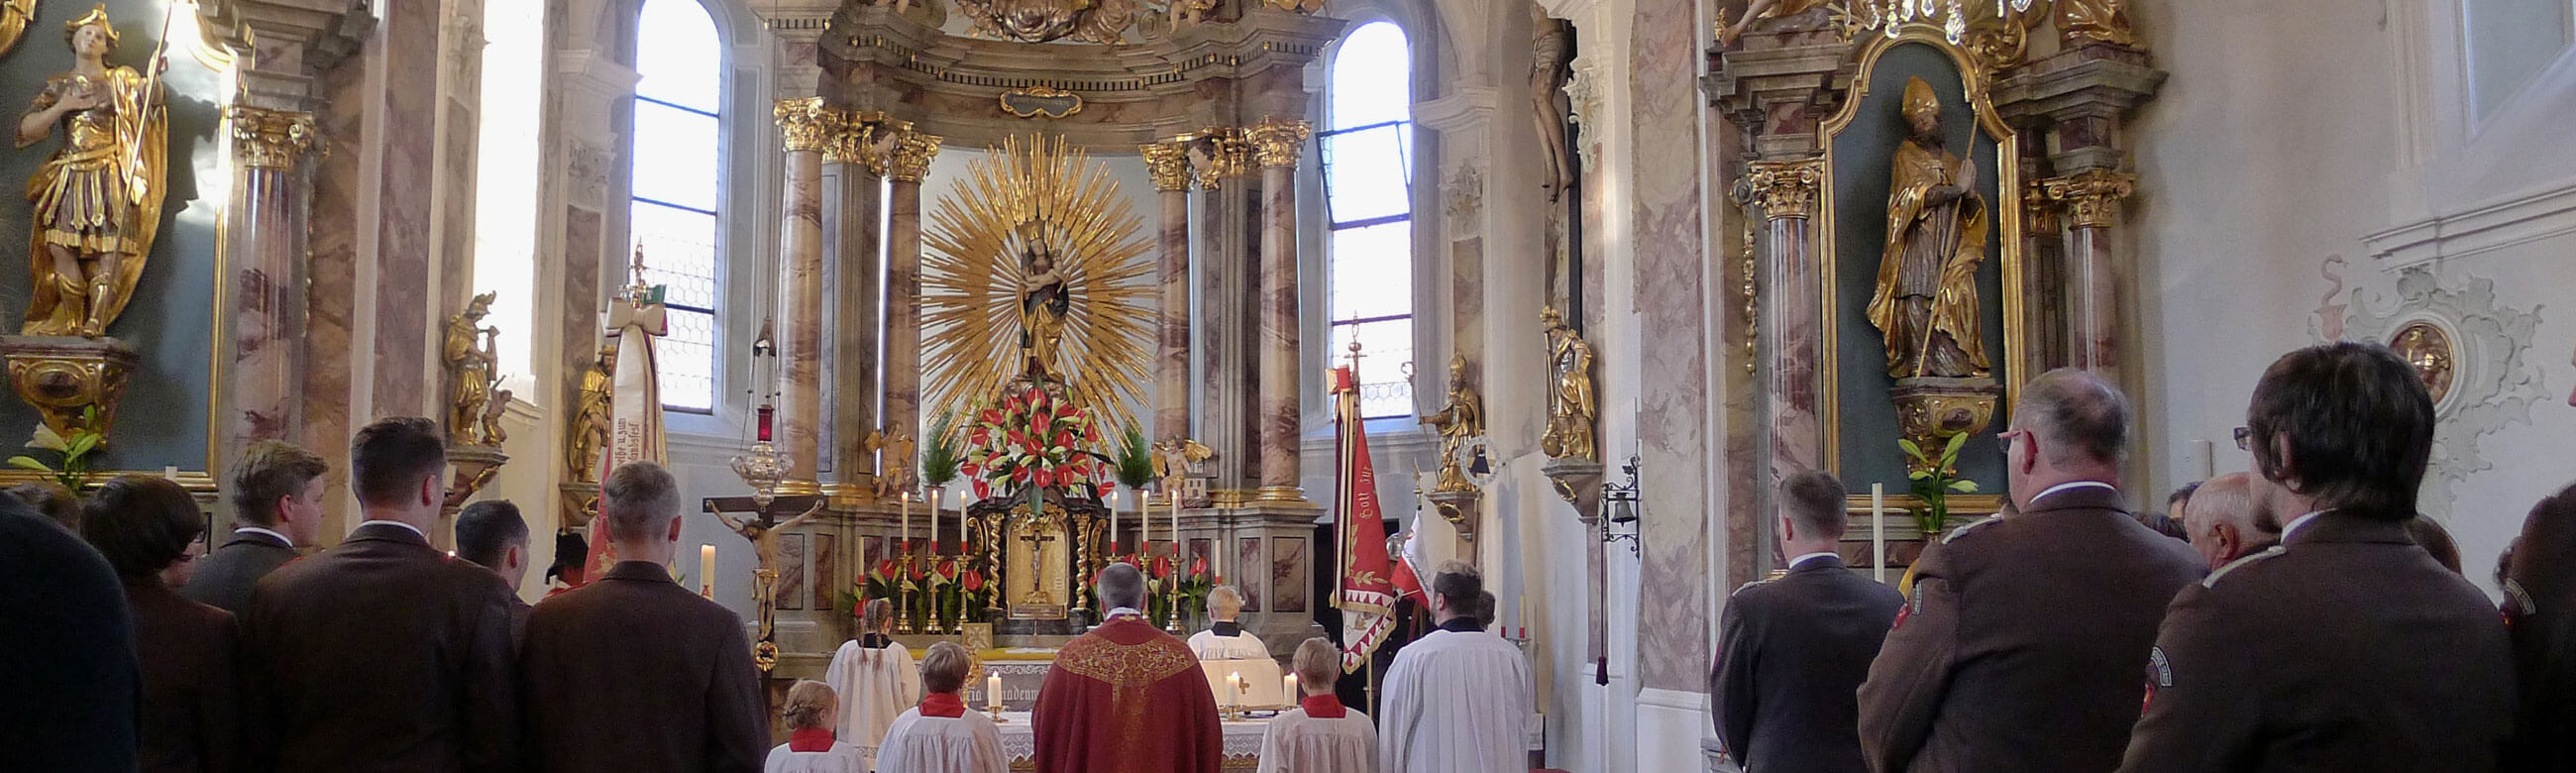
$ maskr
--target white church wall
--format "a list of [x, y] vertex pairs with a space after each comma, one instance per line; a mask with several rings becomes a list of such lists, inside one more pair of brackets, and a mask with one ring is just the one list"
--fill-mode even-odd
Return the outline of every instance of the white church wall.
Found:
[[[2138, 17], [2160, 63], [2174, 75], [2129, 129], [2138, 146], [2139, 197], [2130, 205], [2136, 273], [2144, 443], [2155, 498], [2178, 483], [2202, 477], [2193, 441], [2209, 442], [2216, 472], [2247, 470], [2251, 459], [2229, 441], [2264, 366], [2289, 349], [2336, 337], [2381, 339], [2414, 308], [2399, 287], [2400, 272], [2420, 269], [2449, 301], [2434, 304], [2437, 316], [2487, 320], [2462, 327], [2460, 373], [2493, 374], [2441, 405], [2443, 422], [2422, 507], [2454, 533], [2468, 577], [2491, 590], [2496, 552], [2516, 534], [2530, 505], [2569, 479], [2554, 452], [2576, 424], [2576, 410], [2565, 406], [2576, 319], [2552, 304], [2576, 278], [2576, 173], [2550, 120], [2576, 108], [2576, 68], [2565, 51], [2489, 111], [2473, 103], [2457, 7], [2381, 7], [2313, 0], [2239, 7], [2181, 5]], [[2491, 283], [2492, 300], [2477, 299], [2480, 282]]]

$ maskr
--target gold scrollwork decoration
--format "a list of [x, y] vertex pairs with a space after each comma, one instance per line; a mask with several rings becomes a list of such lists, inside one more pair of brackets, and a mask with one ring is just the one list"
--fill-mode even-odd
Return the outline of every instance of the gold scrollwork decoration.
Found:
[[1816, 197], [1822, 178], [1822, 161], [1821, 157], [1778, 161], [1750, 161], [1739, 191], [1739, 197], [1759, 210], [1762, 215], [1770, 219], [1811, 217], [1816, 205]]
[[2088, 169], [2074, 174], [2042, 181], [2041, 186], [2048, 198], [2063, 205], [2069, 226], [2075, 228], [2108, 228], [2116, 222], [2116, 204], [2134, 193], [2135, 175], [2099, 169]]
[[293, 169], [305, 153], [320, 147], [320, 139], [313, 114], [299, 111], [274, 110], [238, 105], [227, 108], [227, 113], [232, 120], [232, 135], [237, 152], [247, 168], [279, 170]]
[[825, 163], [836, 164], [858, 164], [874, 169], [882, 168], [884, 135], [880, 133], [881, 124], [867, 120], [867, 116], [851, 111], [829, 111], [826, 116], [826, 135], [821, 149]]
[[1086, 104], [1080, 95], [1070, 91], [1043, 85], [1006, 90], [996, 97], [1000, 108], [1006, 113], [1024, 119], [1042, 117], [1053, 119], [1062, 119], [1080, 113]]
[[1193, 185], [1191, 165], [1186, 145], [1176, 142], [1167, 141], [1139, 145], [1139, 151], [1146, 165], [1154, 188], [1158, 191], [1189, 191]]
[[941, 136], [906, 130], [896, 135], [888, 151], [885, 174], [895, 180], [918, 183], [926, 177], [928, 167], [939, 151], [944, 140]]
[[778, 100], [774, 107], [774, 118], [782, 133], [786, 152], [811, 152], [824, 150], [835, 123], [832, 119], [833, 113], [825, 108], [821, 96]]

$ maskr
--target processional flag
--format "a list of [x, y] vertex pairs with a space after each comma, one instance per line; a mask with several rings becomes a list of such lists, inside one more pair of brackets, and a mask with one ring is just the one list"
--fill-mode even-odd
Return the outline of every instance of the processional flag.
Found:
[[1388, 637], [1394, 625], [1393, 610], [1396, 598], [1382, 515], [1359, 404], [1359, 395], [1353, 368], [1346, 366], [1332, 370], [1336, 400], [1337, 451], [1335, 523], [1340, 542], [1337, 591], [1332, 604], [1343, 611], [1345, 637], [1342, 664], [1345, 673], [1356, 672]]
[[[617, 355], [611, 395], [610, 438], [602, 450], [603, 458], [599, 477], [604, 485], [609, 473], [621, 465], [637, 461], [666, 462], [665, 435], [653, 338], [667, 334], [667, 315], [661, 286], [644, 287], [639, 280], [620, 295], [620, 302], [612, 307], [612, 335], [616, 340]], [[598, 580], [605, 565], [614, 561], [605, 517], [594, 515], [585, 564], [585, 582]], [[641, 258], [639, 250], [637, 272], [640, 276]]]

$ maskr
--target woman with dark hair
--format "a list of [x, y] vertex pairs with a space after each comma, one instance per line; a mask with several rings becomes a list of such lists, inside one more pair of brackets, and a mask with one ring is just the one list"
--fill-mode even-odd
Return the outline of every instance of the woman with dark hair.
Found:
[[240, 731], [235, 672], [238, 633], [232, 613], [181, 598], [164, 580], [172, 569], [195, 558], [194, 550], [207, 524], [195, 498], [174, 482], [160, 477], [125, 475], [106, 482], [82, 509], [81, 532], [119, 574], [134, 623], [143, 686], [140, 712], [142, 771], [234, 771]]

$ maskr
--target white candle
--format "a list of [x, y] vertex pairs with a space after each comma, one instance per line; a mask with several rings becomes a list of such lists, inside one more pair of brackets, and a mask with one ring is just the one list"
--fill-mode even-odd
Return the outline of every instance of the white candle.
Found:
[[701, 595], [712, 599], [713, 591], [712, 579], [715, 562], [716, 547], [711, 544], [703, 544], [700, 553]]
[[997, 712], [1001, 710], [1003, 703], [999, 692], [1001, 688], [1001, 677], [997, 671], [988, 671], [988, 677], [986, 681], [987, 695], [987, 704], [990, 709]]
[[175, 481], [178, 475], [178, 468], [174, 465], [165, 465], [164, 474], [165, 479]]
[[1243, 680], [1239, 672], [1231, 672], [1226, 681], [1228, 689], [1228, 705], [1242, 705], [1242, 686]]
[[1114, 555], [1117, 547], [1117, 537], [1119, 521], [1118, 510], [1119, 497], [1120, 493], [1117, 489], [1113, 488], [1110, 493], [1109, 514], [1110, 518], [1109, 529], [1109, 552]]
[[909, 555], [911, 551], [909, 545], [909, 519], [911, 499], [910, 492], [905, 490], [902, 495], [900, 509], [900, 527], [899, 542], [903, 547], [904, 554]]
[[1180, 502], [1177, 491], [1170, 493], [1172, 538], [1174, 542], [1174, 557], [1176, 564], [1181, 561], [1183, 553], [1182, 538], [1180, 534]]
[[1299, 681], [1296, 674], [1290, 673], [1283, 676], [1283, 700], [1288, 704], [1297, 704], [1303, 696], [1299, 691]]
[[[1885, 535], [1884, 520], [1885, 508], [1883, 483], [1873, 483], [1871, 499], [1873, 576], [1874, 581], [1885, 582], [1886, 561], [1885, 556]], [[1928, 541], [1931, 535], [1924, 535]]]

